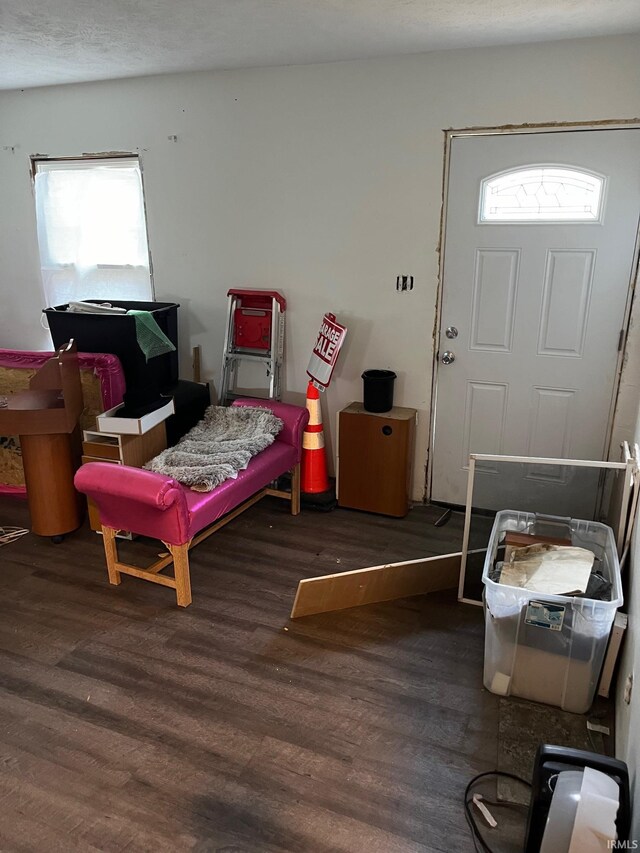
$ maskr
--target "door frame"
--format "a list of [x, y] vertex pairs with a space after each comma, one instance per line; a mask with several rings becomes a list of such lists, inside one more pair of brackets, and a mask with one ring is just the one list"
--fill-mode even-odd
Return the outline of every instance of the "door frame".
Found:
[[[441, 207], [439, 237], [437, 249], [438, 262], [435, 316], [432, 337], [432, 362], [430, 418], [427, 451], [424, 503], [429, 502], [432, 494], [433, 460], [437, 402], [437, 390], [439, 362], [439, 344], [441, 329], [444, 276], [444, 256], [446, 244], [446, 229], [452, 140], [459, 137], [510, 135], [526, 135], [542, 133], [564, 133], [582, 131], [605, 131], [625, 129], [640, 129], [640, 119], [622, 119], [587, 122], [562, 122], [539, 124], [506, 125], [494, 127], [444, 128], [444, 145]], [[605, 453], [608, 458], [611, 454], [611, 441], [620, 389], [620, 380], [627, 350], [631, 316], [640, 315], [640, 300], [635, 300], [636, 287], [638, 282], [640, 261], [640, 224], [639, 220], [633, 254], [620, 342], [609, 411], [605, 441]]]

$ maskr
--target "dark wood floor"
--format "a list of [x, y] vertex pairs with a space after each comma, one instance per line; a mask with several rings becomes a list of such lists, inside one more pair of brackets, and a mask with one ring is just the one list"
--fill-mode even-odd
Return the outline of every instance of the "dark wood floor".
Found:
[[[474, 850], [461, 812], [464, 787], [473, 774], [496, 767], [498, 699], [482, 689], [483, 629], [480, 609], [458, 605], [453, 594], [445, 593], [290, 622], [288, 616], [298, 578], [459, 549], [462, 524], [458, 515], [445, 528], [432, 527], [441, 510], [418, 507], [403, 521], [343, 510], [290, 517], [282, 503], [266, 499], [192, 552], [193, 606], [178, 610], [171, 591], [127, 577], [119, 588], [108, 586], [100, 538], [85, 528], [58, 545], [31, 535], [0, 550], [0, 851], [190, 851], [332, 853], [389, 853]], [[0, 524], [29, 524], [25, 504], [0, 498]], [[150, 543], [126, 543], [125, 554], [155, 553]]]

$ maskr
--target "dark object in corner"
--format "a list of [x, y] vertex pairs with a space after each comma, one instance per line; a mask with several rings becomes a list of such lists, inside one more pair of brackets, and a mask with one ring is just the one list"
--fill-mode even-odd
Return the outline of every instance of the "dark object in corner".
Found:
[[174, 402], [175, 413], [166, 420], [167, 440], [167, 446], [171, 447], [204, 417], [205, 410], [210, 404], [210, 393], [209, 384], [180, 380], [173, 385], [166, 389], [163, 393], [173, 398]]

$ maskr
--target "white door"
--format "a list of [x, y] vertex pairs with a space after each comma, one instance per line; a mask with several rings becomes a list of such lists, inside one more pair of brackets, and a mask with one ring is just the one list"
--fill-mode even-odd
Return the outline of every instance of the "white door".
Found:
[[621, 332], [623, 325], [640, 209], [640, 129], [615, 130], [458, 137], [452, 140], [447, 208], [442, 306], [432, 466], [432, 500], [464, 505], [469, 452], [559, 458], [604, 459]]

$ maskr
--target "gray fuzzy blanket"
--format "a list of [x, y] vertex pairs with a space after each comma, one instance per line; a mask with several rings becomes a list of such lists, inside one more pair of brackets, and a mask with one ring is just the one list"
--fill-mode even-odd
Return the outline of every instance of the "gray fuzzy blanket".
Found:
[[206, 410], [204, 418], [183, 437], [175, 446], [164, 451], [144, 465], [145, 469], [170, 476], [179, 482], [197, 491], [209, 492], [229, 478], [236, 478], [239, 471], [247, 467], [251, 458], [272, 444], [283, 425], [283, 421], [269, 410], [258, 407], [223, 407], [211, 406]]

